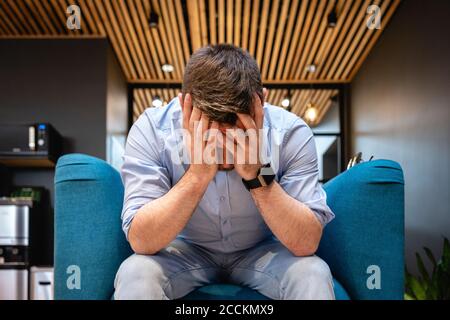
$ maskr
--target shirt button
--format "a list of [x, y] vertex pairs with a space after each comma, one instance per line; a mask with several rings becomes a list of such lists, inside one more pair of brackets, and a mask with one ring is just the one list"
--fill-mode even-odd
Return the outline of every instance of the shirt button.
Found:
[[225, 196], [221, 196], [220, 199], [220, 201], [223, 201], [227, 198]]

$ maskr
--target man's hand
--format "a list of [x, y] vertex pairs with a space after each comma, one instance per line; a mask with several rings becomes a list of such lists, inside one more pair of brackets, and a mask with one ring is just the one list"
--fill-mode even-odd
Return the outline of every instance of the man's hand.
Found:
[[[260, 156], [260, 131], [263, 127], [264, 112], [262, 102], [259, 96], [255, 94], [253, 103], [254, 117], [247, 114], [237, 113], [238, 119], [242, 124], [245, 132], [239, 129], [229, 131], [234, 141], [234, 165], [237, 172], [243, 179], [248, 180], [256, 178], [258, 172], [261, 167]], [[227, 145], [227, 149], [231, 152], [231, 148]]]
[[[184, 100], [181, 93], [178, 95], [183, 112], [183, 128], [189, 132], [189, 135], [185, 136], [185, 142], [188, 152], [189, 152], [190, 164], [188, 171], [197, 177], [208, 182], [213, 179], [218, 169], [216, 153], [216, 139], [219, 126], [216, 121], [210, 122], [209, 118], [198, 109], [192, 106], [191, 94], [186, 94]], [[204, 138], [209, 128], [211, 135], [206, 139]]]

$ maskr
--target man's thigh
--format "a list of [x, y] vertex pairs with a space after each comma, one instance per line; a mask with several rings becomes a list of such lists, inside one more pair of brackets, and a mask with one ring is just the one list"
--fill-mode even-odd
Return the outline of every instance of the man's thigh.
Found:
[[240, 257], [237, 257], [236, 262], [232, 267], [232, 271], [230, 277], [230, 281], [237, 284], [249, 287], [272, 299], [334, 299], [333, 285], [331, 273], [329, 267], [323, 260], [316, 256], [296, 257], [283, 245], [278, 240], [270, 239], [259, 244], [253, 248], [243, 251]]
[[208, 284], [214, 281], [219, 271], [217, 265], [209, 254], [199, 247], [190, 244], [180, 239], [175, 239], [171, 244], [154, 255], [142, 255], [134, 254], [125, 260], [121, 265], [117, 273], [115, 281], [115, 299], [176, 299], [182, 297], [198, 287]]

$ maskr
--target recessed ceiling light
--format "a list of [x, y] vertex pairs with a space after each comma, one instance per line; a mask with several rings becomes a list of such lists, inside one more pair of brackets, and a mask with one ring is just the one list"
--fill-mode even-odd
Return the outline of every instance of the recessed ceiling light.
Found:
[[152, 102], [152, 106], [155, 107], [161, 107], [163, 105], [163, 101], [162, 100], [159, 96], [155, 95]]
[[310, 73], [315, 73], [317, 69], [317, 66], [314, 64], [310, 64], [306, 66], [306, 71]]
[[329, 14], [328, 17], [328, 27], [332, 28], [336, 27], [337, 21], [337, 15], [335, 7]]
[[166, 73], [170, 73], [174, 71], [174, 69], [173, 65], [169, 64], [163, 64], [161, 67], [162, 71]]
[[309, 123], [313, 123], [316, 120], [317, 116], [317, 108], [311, 103], [309, 103], [305, 112], [305, 118]]
[[287, 108], [288, 108], [290, 104], [290, 100], [287, 96], [286, 98], [284, 98], [281, 102], [282, 107]]
[[159, 16], [153, 11], [150, 12], [149, 23], [150, 27], [153, 28], [158, 26], [159, 18]]

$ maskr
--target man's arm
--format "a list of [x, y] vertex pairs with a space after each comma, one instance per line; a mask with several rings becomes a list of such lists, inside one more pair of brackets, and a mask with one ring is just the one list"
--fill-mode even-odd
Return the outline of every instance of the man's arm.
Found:
[[[269, 186], [252, 189], [251, 193], [254, 200], [267, 225], [278, 239], [296, 256], [304, 256], [314, 254], [318, 247], [322, 233], [322, 224], [311, 208], [297, 199], [302, 198], [323, 203], [324, 199], [316, 199], [317, 173], [316, 151], [313, 140], [307, 139], [304, 146], [299, 148], [297, 144], [305, 138], [299, 135], [292, 138], [296, 147], [291, 146], [287, 149], [297, 150], [288, 160], [287, 171], [280, 181], [281, 185], [275, 181]], [[238, 118], [247, 130], [261, 129], [263, 125], [264, 112], [261, 100], [255, 97], [254, 106], [254, 120], [250, 115], [238, 114]], [[246, 180], [250, 180], [256, 177], [261, 164], [253, 164], [235, 165], [236, 169], [240, 176]], [[248, 144], [245, 147], [237, 140], [237, 148], [246, 148], [248, 153], [253, 146]], [[289, 194], [283, 187], [289, 187]]]
[[311, 210], [305, 205], [287, 194], [276, 181], [268, 186], [252, 189], [251, 192], [253, 198], [267, 225], [278, 239], [296, 256], [305, 256], [314, 254], [318, 247], [322, 233], [322, 225]]
[[146, 204], [138, 210], [131, 224], [129, 231], [128, 238], [133, 250], [137, 253], [142, 254], [154, 254], [170, 243], [182, 230], [189, 220], [207, 188], [209, 179], [188, 170], [176, 185], [167, 193], [163, 196]]
[[[191, 164], [185, 174], [176, 185], [160, 198], [148, 202], [137, 211], [131, 223], [128, 233], [128, 239], [133, 250], [140, 254], [154, 254], [169, 244], [184, 228], [204, 194], [210, 182], [217, 172], [217, 163], [207, 164], [202, 161], [194, 163], [194, 152], [198, 153], [197, 158], [202, 160], [204, 149], [216, 144], [216, 136], [212, 135], [204, 142], [204, 134], [208, 129], [215, 130], [219, 129], [216, 121], [210, 122], [207, 116], [201, 113], [199, 109], [192, 107], [191, 95], [187, 94], [184, 101], [180, 93], [179, 98], [183, 111], [183, 128], [190, 134], [186, 137], [187, 149], [190, 153]], [[214, 152], [211, 156], [215, 157], [215, 148], [208, 148]]]

